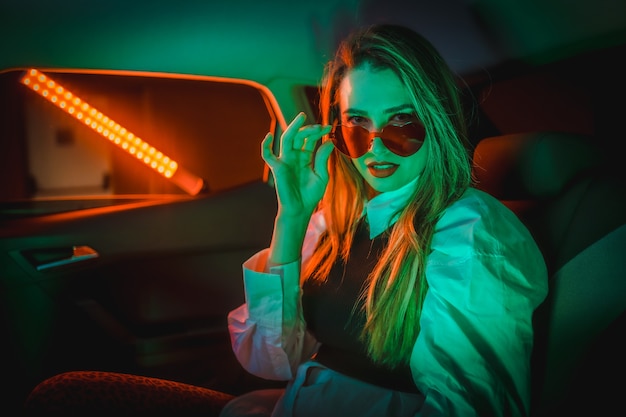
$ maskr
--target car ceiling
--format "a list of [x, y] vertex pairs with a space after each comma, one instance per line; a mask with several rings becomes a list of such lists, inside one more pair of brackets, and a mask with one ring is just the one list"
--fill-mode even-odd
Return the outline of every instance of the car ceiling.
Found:
[[620, 44], [626, 42], [626, 0], [320, 0], [292, 1], [224, 0], [220, 2], [201, 0], [133, 0], [66, 0], [59, 2], [40, 0], [2, 0], [0, 4], [0, 36], [3, 52], [0, 56], [0, 70], [28, 66], [127, 69], [241, 77], [267, 83], [274, 77], [294, 78], [309, 82], [318, 81], [323, 64], [336, 45], [337, 40], [355, 26], [368, 23], [389, 22], [401, 23], [415, 28], [431, 40], [458, 73], [467, 74], [513, 60], [541, 63], [593, 49]]

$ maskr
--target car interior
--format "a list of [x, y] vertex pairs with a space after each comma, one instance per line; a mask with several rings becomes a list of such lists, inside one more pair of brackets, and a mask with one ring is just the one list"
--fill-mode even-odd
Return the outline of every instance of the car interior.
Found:
[[[271, 174], [260, 158], [260, 142], [268, 131], [278, 136], [298, 110], [317, 121], [318, 71], [335, 41], [353, 24], [381, 20], [408, 24], [432, 37], [455, 68], [467, 104], [475, 186], [498, 198], [523, 221], [541, 248], [549, 271], [549, 295], [534, 315], [535, 341], [532, 363], [532, 417], [563, 415], [620, 415], [626, 365], [626, 178], [623, 153], [626, 82], [626, 2], [582, 0], [517, 3], [513, 0], [454, 0], [417, 2], [364, 0], [323, 0], [293, 5], [236, 0], [230, 4], [192, 1], [184, 7], [174, 2], [129, 4], [114, 0], [99, 15], [73, 0], [55, 10], [49, 1], [37, 0], [39, 8], [29, 9], [7, 1], [0, 5], [0, 30], [6, 40], [21, 34], [19, 42], [9, 41], [0, 60], [0, 146], [0, 317], [2, 370], [9, 386], [2, 390], [3, 402], [23, 415], [51, 415], [71, 392], [93, 401], [82, 389], [81, 373], [96, 374], [111, 385], [111, 394], [102, 404], [149, 383], [186, 391], [187, 405], [167, 397], [135, 412], [174, 411], [217, 416], [226, 400], [251, 390], [282, 387], [284, 382], [263, 380], [243, 370], [231, 350], [225, 315], [244, 301], [241, 263], [269, 243], [277, 207]], [[32, 73], [92, 105], [93, 117], [88, 123], [24, 80]], [[128, 131], [113, 138], [105, 125], [96, 126], [97, 113]], [[76, 40], [54, 22], [73, 22], [86, 36]], [[176, 162], [168, 175], [151, 155], [161, 153]], [[478, 29], [484, 49], [464, 50]], [[486, 49], [500, 55], [483, 60]], [[273, 28], [256, 23], [262, 16]]]
[[[474, 156], [477, 186], [497, 197], [524, 221], [540, 246], [547, 264], [549, 273], [549, 295], [535, 315], [535, 346], [533, 362], [533, 413], [542, 416], [570, 413], [613, 413], [616, 405], [609, 379], [602, 376], [609, 366], [615, 373], [626, 369], [621, 353], [624, 317], [626, 306], [625, 264], [622, 251], [613, 248], [626, 248], [626, 196], [624, 184], [606, 164], [606, 157], [586, 136], [561, 132], [532, 132], [485, 138], [478, 144]], [[589, 396], [592, 392], [604, 400], [579, 401], [581, 395]], [[589, 387], [589, 380], [595, 381], [593, 387]]]
[[[603, 373], [609, 366], [616, 375], [626, 370], [626, 362], [623, 356], [626, 301], [626, 266], [622, 251], [613, 248], [626, 248], [626, 187], [623, 181], [607, 168], [605, 155], [584, 135], [559, 132], [542, 131], [489, 137], [480, 141], [474, 152], [474, 174], [477, 187], [497, 197], [523, 220], [539, 244], [549, 269], [549, 296], [536, 313], [535, 349], [533, 360], [533, 394], [532, 415], [537, 417], [583, 413], [611, 415], [619, 404], [619, 391]], [[27, 400], [32, 411], [53, 410], [55, 405], [63, 401], [59, 387], [65, 392], [77, 382], [60, 379], [49, 382]], [[138, 377], [110, 373], [109, 377], [126, 389], [136, 389], [144, 382]], [[237, 392], [219, 392], [212, 399], [217, 410]], [[282, 384], [246, 384], [241, 379], [238, 383], [243, 392], [252, 389], [278, 387]], [[581, 395], [588, 397], [593, 394], [603, 399], [580, 400]], [[588, 380], [594, 381], [593, 387], [589, 387]]]

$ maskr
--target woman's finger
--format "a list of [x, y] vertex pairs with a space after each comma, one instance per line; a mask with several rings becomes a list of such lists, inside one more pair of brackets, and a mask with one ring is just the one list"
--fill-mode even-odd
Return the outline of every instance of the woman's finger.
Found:
[[331, 154], [334, 148], [334, 144], [330, 141], [322, 144], [315, 155], [315, 170], [317, 174], [323, 181], [327, 183], [329, 179], [329, 174], [328, 161]]
[[301, 127], [303, 126], [306, 116], [304, 112], [299, 112], [296, 116], [287, 127], [283, 133], [281, 137], [280, 144], [280, 150], [281, 154], [284, 152], [300, 148], [295, 148], [294, 141], [296, 140]]
[[273, 137], [272, 133], [267, 133], [261, 144], [261, 155], [263, 160], [272, 168], [275, 164], [277, 162], [277, 158], [273, 150]]
[[307, 142], [314, 141], [321, 137], [321, 132], [322, 126], [318, 124], [314, 124], [301, 127], [298, 132], [295, 136], [293, 140], [292, 148], [296, 150], [301, 150], [305, 149]]
[[317, 148], [322, 137], [330, 132], [332, 126], [313, 125], [307, 135], [304, 141], [302, 149], [309, 152], [314, 152], [316, 148]]

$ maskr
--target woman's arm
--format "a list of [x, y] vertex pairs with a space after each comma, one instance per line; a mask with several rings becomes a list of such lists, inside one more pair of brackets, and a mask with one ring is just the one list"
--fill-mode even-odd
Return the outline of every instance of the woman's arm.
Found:
[[255, 255], [246, 261], [243, 266], [246, 303], [229, 313], [228, 322], [233, 350], [240, 363], [249, 372], [263, 378], [277, 380], [287, 380], [292, 377], [298, 365], [309, 358], [317, 347], [317, 342], [306, 330], [306, 324], [303, 319], [300, 301], [300, 288], [299, 284], [301, 265], [309, 259], [318, 240], [325, 227], [322, 212], [314, 214], [307, 230], [302, 250], [302, 261], [298, 260], [284, 265], [267, 267], [267, 260], [269, 253], [267, 249]]
[[298, 365], [312, 354], [315, 344], [314, 339], [307, 333], [300, 302], [300, 278], [302, 259], [306, 260], [310, 254], [310, 249], [317, 241], [315, 221], [310, 221], [328, 183], [328, 160], [333, 147], [330, 141], [319, 146], [320, 139], [330, 131], [330, 126], [312, 125], [304, 126], [305, 115], [301, 112], [293, 120], [280, 138], [280, 151], [278, 155], [273, 151], [273, 136], [269, 133], [262, 143], [261, 150], [263, 158], [272, 171], [278, 202], [278, 210], [269, 249], [256, 255], [244, 263], [244, 280], [246, 303], [229, 314], [228, 321], [233, 349], [240, 363], [251, 373], [269, 379], [290, 379]]
[[448, 210], [437, 227], [427, 268], [429, 291], [426, 297], [420, 322], [421, 328], [411, 359], [411, 369], [418, 388], [426, 395], [425, 407], [440, 416], [528, 416], [530, 403], [530, 363], [533, 344], [532, 315], [547, 293], [547, 273], [541, 252], [526, 229], [513, 214], [488, 197], [474, 200], [471, 196], [468, 201], [462, 202]]
[[229, 313], [228, 323], [233, 351], [238, 360], [247, 371], [262, 378], [274, 380], [288, 380], [292, 378], [298, 365], [313, 354], [316, 342], [306, 331], [306, 324], [302, 318], [300, 299], [299, 275], [300, 267], [298, 262], [271, 268], [269, 273], [253, 271], [254, 263], [266, 253], [261, 252], [244, 263], [244, 280], [246, 303]]

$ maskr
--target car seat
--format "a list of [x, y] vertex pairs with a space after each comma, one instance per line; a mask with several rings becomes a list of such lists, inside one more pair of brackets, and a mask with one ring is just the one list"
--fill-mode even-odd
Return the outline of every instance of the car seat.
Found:
[[593, 137], [562, 132], [533, 132], [505, 135], [483, 139], [477, 144], [473, 157], [476, 187], [488, 192], [502, 201], [527, 225], [542, 251], [549, 271], [549, 294], [535, 314], [535, 345], [532, 368], [532, 415], [538, 417], [553, 415], [610, 415], [617, 412], [615, 407], [624, 388], [621, 376], [625, 368], [623, 333], [626, 329], [626, 194], [624, 174], [606, 162], [612, 160], [593, 143]]

